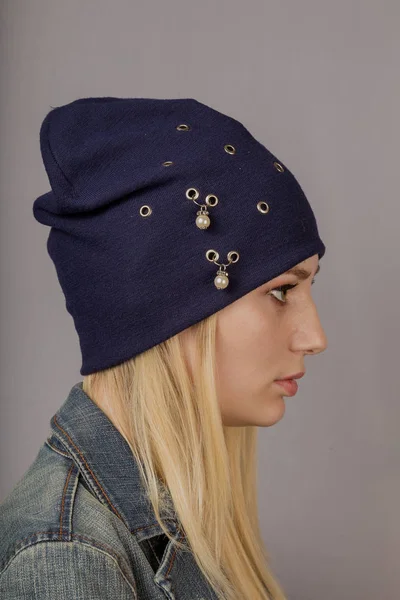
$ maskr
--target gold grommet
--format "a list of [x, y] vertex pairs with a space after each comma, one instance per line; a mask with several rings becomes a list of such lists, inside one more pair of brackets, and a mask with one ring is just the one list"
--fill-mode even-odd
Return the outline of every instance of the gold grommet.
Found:
[[174, 164], [172, 161], [166, 161], [162, 163], [162, 166], [170, 166]]
[[186, 124], [181, 124], [177, 126], [176, 129], [180, 131], [186, 131], [190, 130], [190, 126]]
[[211, 262], [218, 261], [219, 257], [219, 253], [216, 251], [212, 249], [210, 249], [206, 251], [206, 258]]
[[235, 251], [230, 251], [227, 256], [229, 262], [234, 263], [235, 263], [239, 260], [240, 254], [239, 256], [239, 252]]
[[218, 203], [218, 198], [216, 195], [212, 194], [208, 194], [205, 199], [206, 204], [209, 206], [216, 206]]
[[231, 154], [235, 154], [236, 150], [235, 147], [229, 144], [227, 144], [224, 146], [224, 150], [228, 153]]
[[141, 216], [146, 217], [150, 215], [152, 213], [152, 209], [148, 205], [144, 205], [140, 208], [140, 212], [139, 210]]
[[269, 212], [269, 206], [266, 202], [262, 201], [261, 201], [257, 203], [257, 208], [261, 213], [265, 214]]
[[195, 188], [190, 188], [186, 190], [186, 197], [191, 200], [196, 200], [199, 196], [199, 191]]
[[276, 169], [280, 172], [284, 172], [284, 168], [280, 163], [275, 161], [273, 164]]

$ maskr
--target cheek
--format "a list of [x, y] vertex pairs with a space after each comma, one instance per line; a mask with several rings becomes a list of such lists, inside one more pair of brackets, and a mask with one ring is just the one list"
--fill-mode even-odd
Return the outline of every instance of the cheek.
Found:
[[246, 388], [246, 389], [257, 388], [269, 380], [269, 373], [274, 373], [274, 363], [279, 355], [279, 328], [275, 319], [263, 311], [252, 309], [238, 314], [235, 319], [229, 318], [233, 316], [227, 314], [227, 319], [221, 319], [220, 325], [217, 329], [217, 359], [218, 371], [221, 382], [232, 390]]

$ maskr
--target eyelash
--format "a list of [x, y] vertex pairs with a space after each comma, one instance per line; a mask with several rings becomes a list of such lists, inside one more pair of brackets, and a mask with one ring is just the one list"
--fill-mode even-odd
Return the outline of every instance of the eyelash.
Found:
[[[297, 287], [298, 284], [286, 284], [273, 289], [268, 292], [267, 291], [267, 295], [272, 295], [272, 292], [276, 291], [284, 294], [285, 300], [285, 301], [278, 300], [275, 296], [271, 296], [280, 304], [286, 304], [287, 302], [286, 298], [287, 296], [287, 292], [292, 289], [296, 287]], [[312, 279], [311, 285], [315, 283], [315, 279]]]

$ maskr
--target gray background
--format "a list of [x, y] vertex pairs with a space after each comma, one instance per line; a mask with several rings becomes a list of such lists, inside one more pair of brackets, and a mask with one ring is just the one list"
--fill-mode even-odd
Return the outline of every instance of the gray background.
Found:
[[292, 600], [392, 600], [400, 595], [399, 459], [399, 218], [400, 4], [394, 1], [313, 0], [278, 2], [255, 0], [173, 0], [165, 1], [3, 0], [1, 6], [1, 86], [0, 137], [1, 385], [1, 499], [9, 492], [33, 459], [48, 430], [48, 422], [75, 382], [81, 380], [79, 342], [45, 247], [49, 229], [33, 220], [33, 199], [50, 189], [40, 156], [39, 126], [50, 108], [86, 96], [193, 97], [242, 121], [258, 139], [284, 160], [302, 184], [313, 206], [327, 250], [313, 292], [328, 339], [327, 352], [306, 361], [307, 374], [295, 398], [286, 398], [286, 415], [277, 425], [260, 431], [259, 496], [262, 530], [275, 570]]

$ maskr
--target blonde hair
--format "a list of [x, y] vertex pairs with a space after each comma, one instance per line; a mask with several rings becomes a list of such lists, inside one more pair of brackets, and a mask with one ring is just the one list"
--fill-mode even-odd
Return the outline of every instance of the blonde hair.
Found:
[[218, 598], [229, 600], [286, 600], [284, 593], [268, 566], [269, 558], [263, 543], [259, 526], [257, 496], [257, 444], [258, 426], [227, 427], [223, 425], [216, 391], [215, 350], [217, 312], [192, 326], [196, 341], [197, 361], [192, 380], [186, 361], [180, 333], [121, 364], [86, 376], [83, 383], [83, 390], [96, 402], [96, 395], [105, 399], [109, 416], [127, 441], [138, 464], [143, 484], [151, 502], [158, 522], [169, 539], [173, 539], [163, 522], [160, 512], [169, 513], [162, 490], [166, 489], [173, 503], [174, 514], [186, 536], [189, 546], [175, 540], [176, 545], [185, 550], [189, 548], [205, 578], [213, 588]]

